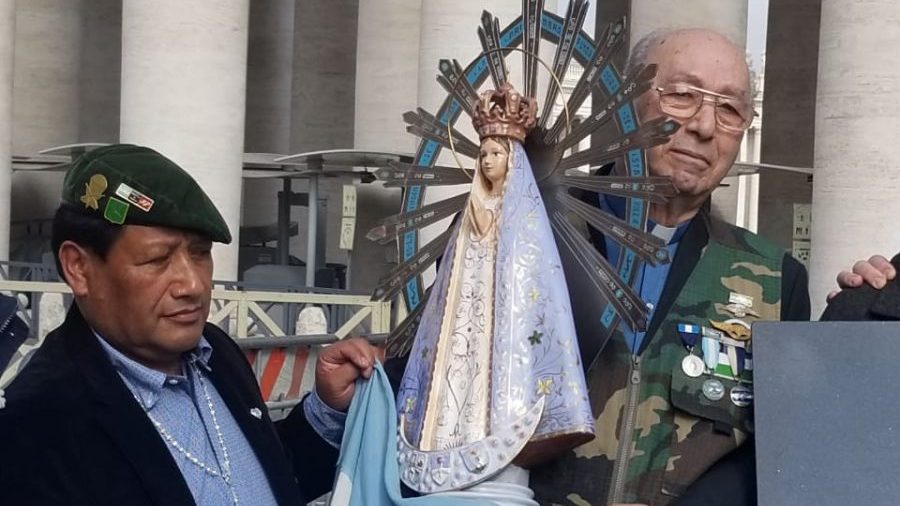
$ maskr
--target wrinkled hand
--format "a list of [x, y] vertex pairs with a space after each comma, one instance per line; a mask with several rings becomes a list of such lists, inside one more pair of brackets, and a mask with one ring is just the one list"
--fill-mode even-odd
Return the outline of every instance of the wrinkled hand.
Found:
[[[838, 274], [837, 279], [837, 283], [841, 289], [859, 287], [865, 283], [877, 289], [883, 288], [888, 281], [896, 278], [896, 271], [888, 259], [880, 255], [875, 255], [866, 260], [859, 260], [853, 265], [852, 272], [848, 271], [843, 271]], [[836, 290], [829, 293], [826, 299], [828, 302], [841, 291]]]
[[367, 379], [371, 377], [376, 359], [383, 359], [383, 352], [370, 344], [362, 338], [357, 337], [343, 340], [322, 348], [316, 361], [315, 378], [316, 392], [324, 403], [335, 410], [344, 411], [348, 408], [352, 399], [355, 387], [355, 381], [361, 376]]

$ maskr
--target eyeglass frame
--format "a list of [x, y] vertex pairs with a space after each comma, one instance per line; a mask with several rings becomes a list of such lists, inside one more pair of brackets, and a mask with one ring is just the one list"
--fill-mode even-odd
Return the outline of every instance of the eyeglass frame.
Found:
[[[743, 125], [739, 127], [733, 127], [725, 124], [720, 120], [717, 107], [720, 103], [720, 99], [740, 100], [738, 97], [719, 93], [686, 83], [680, 82], [670, 84], [665, 87], [658, 86], [654, 89], [660, 96], [660, 111], [676, 119], [685, 120], [689, 120], [702, 110], [703, 104], [707, 102], [713, 104], [714, 108], [714, 116], [716, 119], [716, 124], [724, 130], [733, 133], [744, 133], [752, 124], [754, 119], [760, 114], [748, 103], [750, 113], [744, 121]], [[662, 94], [667, 88], [672, 86], [682, 86], [689, 90], [695, 91], [701, 93], [701, 100], [695, 111], [691, 114], [687, 116], [673, 114], [664, 110], [663, 111]], [[665, 108], [671, 111], [670, 107]]]

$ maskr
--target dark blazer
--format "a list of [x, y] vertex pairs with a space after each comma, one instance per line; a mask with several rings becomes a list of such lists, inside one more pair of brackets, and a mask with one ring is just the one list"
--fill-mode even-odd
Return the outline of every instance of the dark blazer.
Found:
[[[166, 505], [194, 505], [191, 493], [166, 445], [115, 370], [77, 308], [74, 304], [62, 326], [52, 332], [27, 366], [6, 391], [7, 408], [0, 410], [0, 505]], [[219, 328], [207, 324], [203, 334], [212, 346], [210, 378], [255, 451], [279, 505], [300, 505], [327, 491], [332, 483], [337, 451], [320, 438], [307, 423], [302, 409], [295, 409], [287, 419], [275, 424], [270, 420], [252, 371], [236, 344]], [[249, 414], [255, 406], [265, 415], [260, 421]]]
[[[865, 283], [861, 287], [843, 290], [830, 301], [820, 319], [822, 321], [891, 321], [900, 320], [900, 283], [897, 277], [887, 283], [883, 289], [876, 289]], [[890, 260], [895, 269], [900, 273], [900, 253]]]
[[17, 350], [24, 342], [28, 336], [28, 326], [17, 315], [18, 304], [16, 298], [0, 294], [0, 371], [3, 371], [15, 355]]

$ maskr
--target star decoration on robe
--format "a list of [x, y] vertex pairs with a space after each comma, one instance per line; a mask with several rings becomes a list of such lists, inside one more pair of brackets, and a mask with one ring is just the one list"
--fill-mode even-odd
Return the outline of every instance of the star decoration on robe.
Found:
[[539, 394], [546, 395], [550, 395], [550, 388], [553, 382], [552, 378], [548, 377], [549, 378], [540, 379], [540, 377], [537, 381], [537, 390]]
[[543, 336], [544, 335], [536, 330], [535, 330], [532, 335], [528, 337], [529, 343], [533, 346], [540, 344]]
[[579, 396], [580, 394], [580, 388], [577, 382], [572, 380], [569, 384], [569, 385], [572, 391], [575, 396]]
[[529, 293], [529, 297], [533, 300], [531, 301], [537, 301], [540, 295], [540, 293], [537, 289], [536, 287], [533, 287]]

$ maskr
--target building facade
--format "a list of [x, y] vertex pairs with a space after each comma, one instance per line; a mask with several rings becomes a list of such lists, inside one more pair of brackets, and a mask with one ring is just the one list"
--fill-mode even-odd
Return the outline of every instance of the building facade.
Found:
[[[444, 93], [434, 80], [440, 57], [468, 62], [481, 50], [475, 33], [483, 8], [492, 11], [506, 25], [521, 11], [521, 0], [228, 0], [188, 3], [171, 0], [0, 0], [0, 161], [0, 259], [39, 261], [46, 259], [48, 227], [62, 185], [60, 172], [11, 171], [7, 160], [14, 156], [31, 156], [47, 148], [85, 142], [135, 142], [153, 146], [189, 169], [222, 209], [232, 230], [276, 223], [280, 181], [243, 179], [242, 154], [255, 152], [288, 154], [343, 147], [409, 153], [415, 149], [414, 138], [405, 133], [401, 113], [419, 107], [434, 110]], [[900, 235], [883, 216], [898, 205], [892, 195], [900, 181], [896, 175], [891, 101], [900, 87], [893, 41], [898, 32], [889, 22], [900, 18], [900, 6], [888, 0], [867, 3], [866, 10], [847, 0], [793, 0], [798, 13], [783, 2], [770, 5], [766, 72], [760, 75], [757, 111], [767, 110], [748, 131], [741, 157], [745, 160], [816, 168], [815, 181], [786, 182], [776, 177], [740, 176], [717, 192], [715, 205], [726, 218], [775, 238], [790, 249], [793, 204], [814, 202], [811, 263], [813, 300], [822, 299], [837, 270], [874, 251], [890, 255], [899, 248]], [[368, 245], [363, 233], [376, 220], [399, 209], [400, 195], [372, 184], [359, 186], [359, 212], [353, 252], [338, 248], [342, 186], [354, 180], [335, 178], [322, 181], [325, 262], [350, 265], [350, 289], [367, 290], [396, 260], [396, 247]], [[594, 23], [598, 27], [627, 14], [633, 39], [658, 28], [700, 26], [714, 28], [741, 42], [746, 38], [747, 0], [616, 0], [601, 4]], [[216, 278], [238, 279], [241, 240], [237, 232], [235, 245], [216, 249]], [[300, 226], [291, 243], [291, 255], [305, 259], [306, 207], [294, 207], [290, 218]], [[565, 0], [550, 1], [546, 9], [564, 9]], [[292, 190], [303, 194], [305, 182], [297, 179]], [[860, 203], [871, 197], [878, 201], [872, 210]]]

